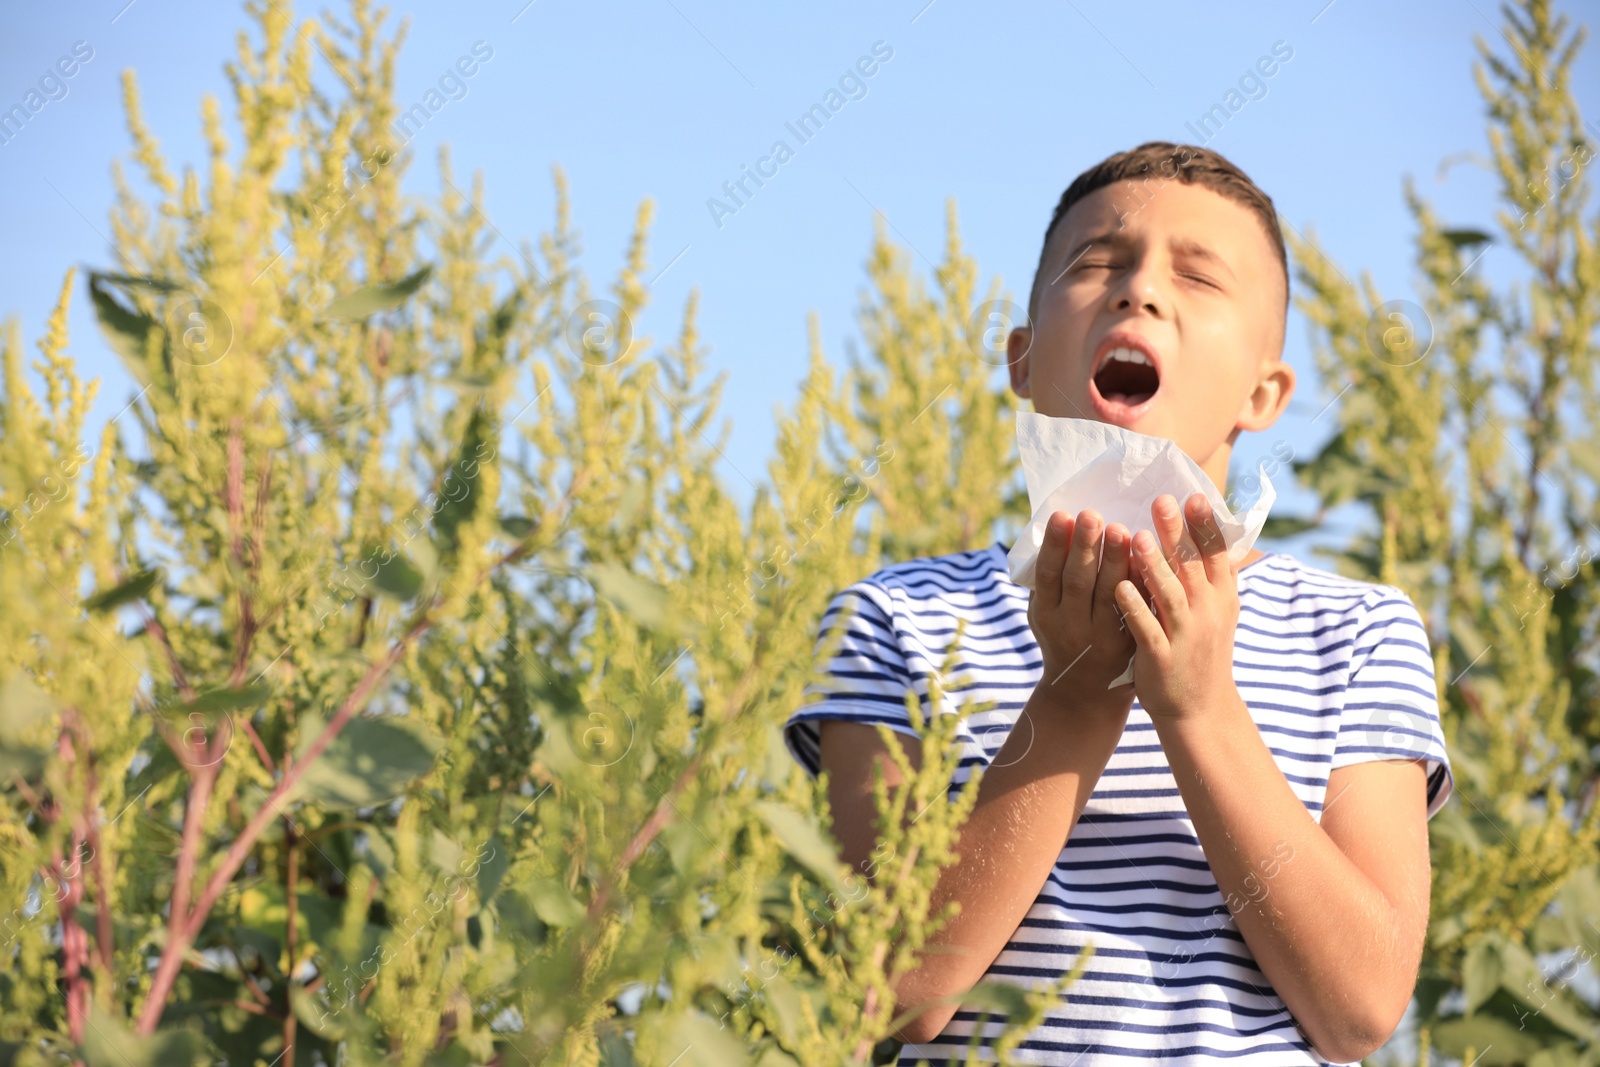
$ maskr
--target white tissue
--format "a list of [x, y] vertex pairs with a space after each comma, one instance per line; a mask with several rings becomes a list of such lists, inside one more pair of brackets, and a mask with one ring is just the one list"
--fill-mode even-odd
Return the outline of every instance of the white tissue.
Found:
[[[1243, 516], [1235, 517], [1208, 475], [1172, 441], [1089, 420], [1056, 417], [1020, 410], [1016, 414], [1017, 441], [1032, 510], [1030, 523], [1008, 552], [1008, 569], [1015, 583], [1034, 589], [1037, 557], [1049, 516], [1059, 510], [1074, 515], [1088, 507], [1100, 513], [1106, 524], [1121, 523], [1131, 532], [1152, 527], [1151, 505], [1162, 494], [1172, 494], [1180, 506], [1196, 491], [1207, 495], [1233, 562], [1240, 563], [1256, 542], [1276, 495], [1263, 464], [1257, 473], [1262, 487], [1258, 499]], [[1133, 681], [1134, 661], [1131, 657], [1125, 671], [1107, 686], [1108, 690]], [[1195, 547], [1186, 530], [1182, 542]]]
[[1035, 567], [1046, 524], [1053, 511], [1065, 511], [1073, 515], [1088, 507], [1100, 513], [1106, 524], [1120, 523], [1132, 531], [1152, 528], [1151, 505], [1162, 494], [1172, 494], [1180, 506], [1196, 491], [1207, 495], [1234, 563], [1241, 562], [1256, 542], [1276, 495], [1263, 464], [1258, 474], [1262, 489], [1256, 502], [1241, 516], [1235, 517], [1208, 475], [1172, 441], [1090, 420], [1055, 417], [1018, 409], [1016, 416], [1017, 443], [1032, 510], [1032, 520], [1008, 552], [1008, 568], [1013, 581], [1030, 589], [1035, 587]]

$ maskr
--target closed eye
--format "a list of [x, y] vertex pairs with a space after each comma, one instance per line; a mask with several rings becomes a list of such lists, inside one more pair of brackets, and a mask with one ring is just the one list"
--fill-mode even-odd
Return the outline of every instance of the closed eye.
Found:
[[[1093, 269], [1118, 269], [1120, 265], [1111, 262], [1085, 261], [1080, 260], [1076, 267], [1080, 270]], [[1192, 273], [1182, 273], [1181, 276], [1192, 279], [1219, 291], [1223, 288], [1208, 277]]]

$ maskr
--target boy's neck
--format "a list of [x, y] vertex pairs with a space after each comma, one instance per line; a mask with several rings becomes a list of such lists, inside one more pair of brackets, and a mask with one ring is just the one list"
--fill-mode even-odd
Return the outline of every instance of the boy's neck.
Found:
[[1211, 480], [1220, 494], [1226, 495], [1228, 477], [1232, 451], [1232, 442], [1224, 441], [1203, 461], [1196, 460], [1198, 464]]
[[[1228, 473], [1231, 459], [1232, 441], [1223, 441], [1205, 461], [1199, 464], [1217, 488], [1219, 494], [1226, 495]], [[1238, 565], [1241, 570], [1268, 554], [1259, 549], [1253, 548]]]

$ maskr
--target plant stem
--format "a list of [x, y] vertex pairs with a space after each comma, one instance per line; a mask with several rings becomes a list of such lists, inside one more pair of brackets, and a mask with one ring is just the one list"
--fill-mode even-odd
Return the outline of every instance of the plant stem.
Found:
[[[175, 889], [169, 926], [169, 936], [141, 1014], [137, 1031], [142, 1037], [154, 1034], [177, 976], [182, 957], [203, 926], [207, 916], [249, 854], [268, 824], [279, 814], [279, 806], [297, 783], [305, 767], [318, 758], [353, 716], [360, 711], [383, 676], [399, 661], [415, 640], [433, 624], [425, 615], [401, 638], [393, 644], [383, 659], [372, 665], [319, 736], [313, 741], [302, 758], [288, 768], [270, 795], [241, 832], [207, 882], [193, 908], [183, 915]], [[179, 887], [183, 885], [182, 873], [185, 865], [192, 871], [199, 844], [197, 832], [193, 843], [186, 824], [180, 871]]]
[[285, 841], [287, 852], [286, 871], [286, 908], [287, 918], [285, 939], [286, 947], [285, 993], [286, 997], [286, 1009], [283, 1025], [284, 1049], [282, 1063], [283, 1067], [294, 1067], [294, 1047], [297, 1019], [293, 1008], [292, 989], [296, 967], [297, 929], [298, 838], [292, 821], [285, 815]]

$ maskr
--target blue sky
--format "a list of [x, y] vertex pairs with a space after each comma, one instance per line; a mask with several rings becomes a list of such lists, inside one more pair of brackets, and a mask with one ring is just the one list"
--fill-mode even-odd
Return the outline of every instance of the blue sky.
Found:
[[[1282, 217], [1303, 233], [1313, 230], [1347, 275], [1366, 268], [1386, 299], [1412, 297], [1411, 228], [1400, 189], [1407, 173], [1448, 223], [1492, 228], [1496, 179], [1486, 170], [1485, 108], [1470, 75], [1478, 35], [1508, 56], [1499, 11], [1483, 0], [1124, 5], [1092, 0], [998, 6], [951, 0], [861, 4], [737, 5], [702, 0], [429, 2], [394, 9], [411, 20], [399, 68], [399, 99], [417, 103], [475, 46], [493, 53], [415, 137], [410, 190], [425, 196], [436, 191], [435, 147], [448, 141], [458, 179], [483, 170], [490, 218], [513, 242], [542, 233], [553, 221], [552, 163], [566, 169], [590, 280], [602, 290], [619, 262], [640, 200], [653, 198], [651, 306], [637, 332], [671, 340], [690, 288], [698, 288], [710, 371], [729, 370], [722, 415], [733, 419], [726, 484], [742, 500], [772, 451], [774, 407], [792, 403], [806, 366], [806, 314], [816, 311], [830, 360], [845, 365], [876, 210], [927, 273], [943, 247], [945, 199], [956, 198], [964, 240], [987, 280], [998, 274], [1013, 299], [1024, 299], [1050, 210], [1074, 175], [1113, 152], [1152, 139], [1198, 142], [1193, 124], [1275, 48], [1293, 53], [1207, 144], [1232, 159], [1272, 196]], [[13, 6], [0, 15], [0, 109], [20, 101], [57, 59], [85, 41], [94, 54], [0, 152], [6, 239], [0, 266], [0, 315], [17, 315], [31, 352], [68, 266], [108, 266], [110, 161], [128, 150], [117, 79], [126, 67], [137, 70], [148, 124], [173, 164], [203, 162], [198, 100], [207, 91], [230, 103], [222, 68], [246, 19], [240, 4], [96, 0], [78, 4]], [[1305, 320], [1292, 311], [1285, 354], [1302, 376], [1295, 404], [1277, 428], [1241, 439], [1233, 470], [1251, 469], [1283, 442], [1307, 456], [1333, 423], [1319, 414], [1334, 393], [1315, 381]], [[72, 313], [73, 351], [85, 373], [104, 379], [91, 424], [113, 417], [136, 390], [96, 331], [79, 282]], [[707, 205], [783, 139], [795, 152], [733, 213], [720, 217]], [[803, 145], [788, 127], [850, 72], [871, 68], [836, 115]], [[1580, 55], [1572, 87], [1581, 105], [1600, 104], [1600, 77], [1590, 41]], [[1511, 278], [1516, 265], [1495, 245], [1473, 269]], [[1305, 501], [1280, 478], [1281, 511]], [[1555, 9], [1581, 22], [1583, 9], [1567, 1]]]

